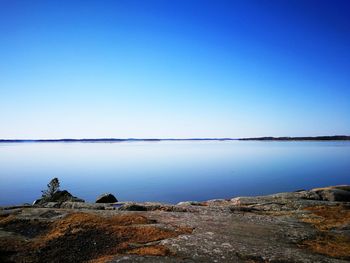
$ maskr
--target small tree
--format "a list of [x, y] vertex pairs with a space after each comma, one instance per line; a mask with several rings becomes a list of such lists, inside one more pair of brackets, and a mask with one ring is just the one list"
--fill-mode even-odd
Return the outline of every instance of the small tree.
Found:
[[59, 189], [60, 184], [58, 178], [53, 178], [47, 185], [47, 189], [42, 191], [42, 198], [51, 198]]

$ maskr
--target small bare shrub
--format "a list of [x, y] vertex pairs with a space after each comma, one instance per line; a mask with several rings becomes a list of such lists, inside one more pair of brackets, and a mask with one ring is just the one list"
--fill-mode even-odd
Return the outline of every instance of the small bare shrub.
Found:
[[42, 191], [42, 198], [46, 199], [50, 198], [58, 191], [59, 191], [60, 184], [58, 178], [53, 178], [47, 185], [47, 189]]

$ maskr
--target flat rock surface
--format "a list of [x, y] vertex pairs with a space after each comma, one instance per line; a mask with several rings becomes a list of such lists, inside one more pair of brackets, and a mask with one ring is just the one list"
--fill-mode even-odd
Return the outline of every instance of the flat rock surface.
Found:
[[[29, 206], [5, 207], [0, 210], [0, 262], [350, 262], [350, 203], [329, 201], [322, 200], [322, 189], [294, 192], [257, 197], [240, 197], [229, 200], [220, 199], [203, 202], [183, 202], [176, 205], [157, 203], [147, 203], [121, 202], [112, 204], [64, 203], [49, 203], [42, 206]], [[341, 191], [348, 191], [349, 188], [342, 186]]]

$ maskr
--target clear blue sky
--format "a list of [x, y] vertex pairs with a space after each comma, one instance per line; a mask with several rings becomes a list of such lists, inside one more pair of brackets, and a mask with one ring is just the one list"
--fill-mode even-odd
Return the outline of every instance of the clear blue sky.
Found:
[[180, 0], [164, 1], [141, 0], [89, 1], [30, 1], [0, 0], [0, 138], [85, 138], [108, 137], [124, 138], [209, 137], [294, 136], [350, 134], [350, 1], [295, 0], [291, 1], [283, 0], [270, 1], [258, 0], [224, 1]]

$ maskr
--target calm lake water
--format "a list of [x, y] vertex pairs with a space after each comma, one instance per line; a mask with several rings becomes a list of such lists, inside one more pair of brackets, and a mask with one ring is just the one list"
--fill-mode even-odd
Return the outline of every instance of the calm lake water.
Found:
[[158, 201], [174, 203], [186, 200], [203, 200], [248, 195], [258, 195], [338, 184], [350, 184], [350, 142], [333, 141], [329, 142], [267, 142], [245, 141], [200, 141], [190, 142], [133, 142], [111, 143], [7, 143], [0, 144], [0, 205], [30, 203], [41, 195], [41, 191], [54, 176], [61, 180], [61, 188], [66, 189], [74, 195], [93, 202], [100, 193], [111, 192], [121, 201], [131, 200], [136, 201]]

